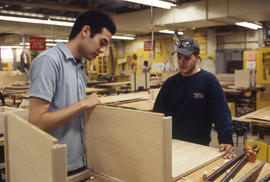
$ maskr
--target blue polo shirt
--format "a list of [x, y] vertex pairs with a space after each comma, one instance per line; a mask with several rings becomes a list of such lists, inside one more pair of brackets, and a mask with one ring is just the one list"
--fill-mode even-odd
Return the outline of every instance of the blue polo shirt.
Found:
[[[86, 94], [86, 80], [87, 76], [82, 63], [76, 61], [68, 47], [63, 43], [58, 43], [55, 47], [47, 50], [34, 59], [30, 69], [30, 97], [35, 97], [43, 99], [50, 102], [49, 112], [54, 112], [63, 109], [84, 99]], [[68, 172], [86, 165], [85, 154], [84, 127], [84, 116], [82, 112], [60, 127], [49, 132], [48, 133], [58, 139], [60, 144], [67, 144], [68, 166]]]

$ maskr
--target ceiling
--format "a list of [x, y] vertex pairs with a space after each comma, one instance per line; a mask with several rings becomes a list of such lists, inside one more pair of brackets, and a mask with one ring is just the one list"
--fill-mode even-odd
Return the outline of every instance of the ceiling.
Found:
[[[151, 7], [121, 0], [0, 0], [0, 10], [15, 11], [43, 14], [49, 16], [56, 16], [75, 17], [81, 13], [87, 10], [91, 9], [95, 9], [104, 11], [110, 14], [119, 14], [137, 11], [140, 10], [148, 9]], [[178, 5], [185, 3], [194, 2], [200, 0], [167, 0], [168, 2], [172, 2]], [[6, 14], [2, 12], [1, 14]]]
[[[126, 34], [145, 35], [150, 34], [151, 28], [150, 7], [121, 0], [0, 0], [0, 15], [6, 15], [24, 17], [38, 17], [45, 20], [52, 19], [68, 21], [73, 21], [80, 13], [93, 9], [104, 11], [111, 15], [117, 24], [118, 34], [122, 35]], [[270, 21], [270, 0], [260, 0], [260, 3], [253, 0], [166, 0], [164, 1], [172, 2], [176, 4], [176, 8], [169, 10], [154, 8], [154, 26], [152, 27], [156, 32], [160, 29], [169, 29], [173, 30], [182, 29], [188, 29], [210, 27], [218, 27], [217, 31], [222, 31], [224, 26], [235, 28], [234, 23], [240, 21], [248, 20], [266, 22]], [[70, 27], [53, 26], [37, 24], [5, 21], [0, 20], [0, 36], [9, 34], [28, 35], [35, 35], [53, 38], [66, 38], [70, 32]]]

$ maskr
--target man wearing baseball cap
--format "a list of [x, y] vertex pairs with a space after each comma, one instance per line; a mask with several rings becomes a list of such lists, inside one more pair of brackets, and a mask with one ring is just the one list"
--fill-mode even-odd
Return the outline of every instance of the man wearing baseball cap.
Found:
[[224, 158], [231, 158], [235, 156], [233, 145], [232, 134], [233, 134], [231, 116], [230, 111], [228, 107], [226, 98], [222, 88], [215, 76], [211, 73], [199, 68], [198, 63], [200, 60], [200, 46], [196, 40], [188, 38], [177, 42], [177, 48], [175, 53], [177, 53], [180, 72], [166, 80], [162, 86], [154, 105], [153, 111], [163, 113], [167, 116], [172, 116], [173, 123], [172, 124], [172, 132], [173, 138], [203, 145], [209, 145], [211, 138], [210, 134], [212, 127], [212, 123], [214, 123], [218, 134], [218, 141], [220, 145], [220, 150], [225, 151]]

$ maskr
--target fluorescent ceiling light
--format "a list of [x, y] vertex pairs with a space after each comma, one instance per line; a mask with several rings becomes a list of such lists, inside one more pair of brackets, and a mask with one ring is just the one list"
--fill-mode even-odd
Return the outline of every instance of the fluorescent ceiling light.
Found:
[[[46, 46], [55, 46], [57, 44], [53, 43], [46, 43]], [[28, 46], [31, 44], [28, 42], [26, 42], [25, 45]], [[20, 45], [23, 45], [23, 43], [20, 43]]]
[[68, 40], [64, 39], [46, 39], [46, 42], [68, 42]]
[[256, 30], [262, 28], [262, 26], [257, 24], [246, 22], [239, 22], [235, 23], [236, 25], [241, 26], [252, 29]]
[[126, 1], [136, 3], [146, 5], [160, 8], [169, 9], [173, 6], [177, 6], [176, 5], [172, 3], [159, 0], [123, 0]]
[[42, 24], [52, 25], [65, 26], [72, 27], [74, 23], [72, 22], [57, 21], [51, 20], [46, 20], [30, 18], [17, 17], [5, 16], [0, 16], [0, 20], [12, 21], [19, 22], [31, 23]]
[[[176, 33], [174, 31], [166, 30], [161, 30], [158, 32], [162, 33], [173, 34]], [[183, 35], [183, 32], [179, 32], [178, 30], [178, 35]]]
[[117, 35], [113, 36], [112, 35], [112, 39], [116, 39], [129, 40], [134, 40], [135, 38], [136, 37], [126, 36], [115, 36]]
[[[24, 47], [20, 46], [0, 46], [0, 48], [8, 48], [21, 49]], [[26, 47], [24, 48], [31, 48], [28, 46]]]

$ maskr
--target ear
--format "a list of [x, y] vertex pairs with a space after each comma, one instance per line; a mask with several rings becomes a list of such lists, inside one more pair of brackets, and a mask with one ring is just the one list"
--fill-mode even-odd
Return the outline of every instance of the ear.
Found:
[[90, 26], [89, 25], [85, 25], [85, 27], [84, 25], [81, 31], [81, 37], [84, 38], [90, 37], [91, 33]]
[[197, 63], [200, 62], [200, 55], [196, 55], [198, 56], [194, 56], [196, 57], [196, 61]]

